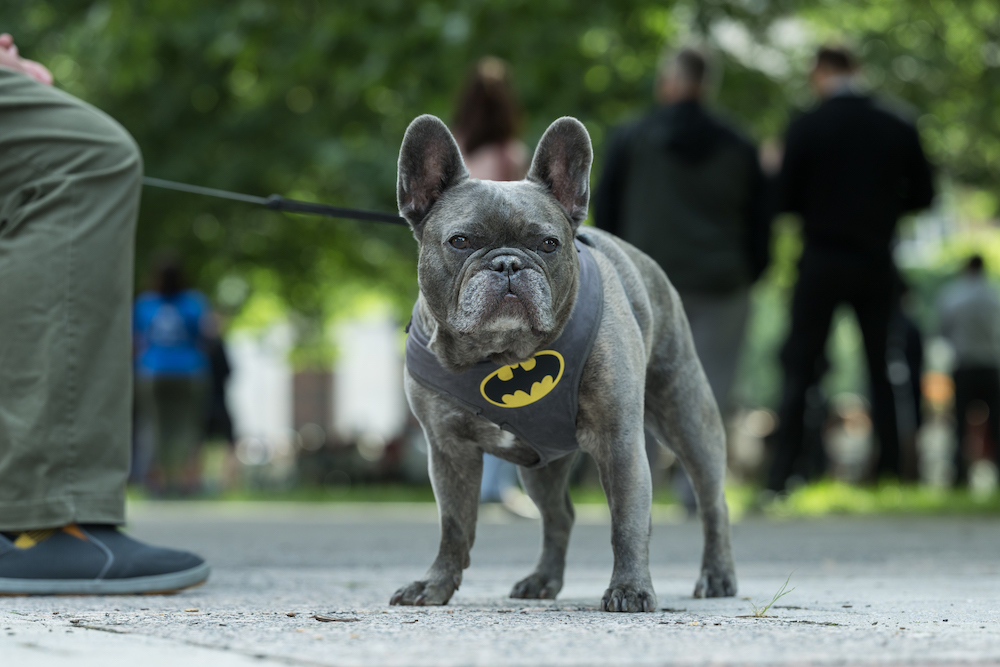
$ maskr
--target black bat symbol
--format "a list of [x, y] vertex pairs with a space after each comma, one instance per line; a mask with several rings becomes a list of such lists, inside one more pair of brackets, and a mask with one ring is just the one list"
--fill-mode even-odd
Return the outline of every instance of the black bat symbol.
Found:
[[562, 357], [556, 352], [547, 350], [538, 353], [527, 361], [520, 364], [502, 367], [488, 376], [481, 385], [481, 393], [490, 402], [503, 407], [519, 407], [535, 402], [550, 391], [560, 381], [564, 366]]

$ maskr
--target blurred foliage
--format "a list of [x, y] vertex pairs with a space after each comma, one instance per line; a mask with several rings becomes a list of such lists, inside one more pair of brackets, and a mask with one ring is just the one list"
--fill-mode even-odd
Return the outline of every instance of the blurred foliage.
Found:
[[[929, 151], [945, 178], [975, 188], [963, 200], [970, 214], [990, 219], [996, 216], [997, 195], [986, 191], [1000, 176], [1000, 17], [992, 0], [940, 1], [744, 0], [682, 1], [510, 0], [321, 2], [317, 0], [5, 0], [0, 6], [0, 29], [14, 33], [23, 53], [50, 65], [59, 86], [109, 112], [134, 135], [143, 151], [148, 175], [261, 195], [270, 193], [352, 207], [394, 210], [395, 159], [404, 129], [413, 116], [429, 112], [450, 119], [454, 97], [471, 64], [487, 53], [509, 60], [526, 114], [524, 139], [532, 145], [552, 119], [569, 113], [583, 119], [594, 138], [598, 177], [604, 139], [613, 126], [650, 108], [654, 70], [663, 48], [697, 40], [715, 47], [723, 73], [715, 105], [759, 141], [780, 136], [792, 110], [811, 103], [805, 77], [812, 51], [823, 40], [848, 40], [864, 56], [869, 84], [900, 101], [917, 118]], [[243, 324], [262, 324], [284, 315], [297, 324], [301, 366], [322, 363], [329, 355], [325, 325], [332, 319], [382, 302], [404, 321], [416, 293], [414, 241], [406, 230], [389, 226], [273, 213], [259, 207], [146, 188], [140, 219], [137, 282], [141, 287], [154, 250], [170, 246], [185, 257], [194, 281]], [[771, 403], [777, 383], [773, 350], [784, 331], [784, 309], [799, 247], [795, 225], [782, 222], [775, 240], [775, 263], [754, 297], [759, 309], [752, 328], [743, 394]], [[991, 252], [1000, 258], [1000, 243], [990, 230]]]

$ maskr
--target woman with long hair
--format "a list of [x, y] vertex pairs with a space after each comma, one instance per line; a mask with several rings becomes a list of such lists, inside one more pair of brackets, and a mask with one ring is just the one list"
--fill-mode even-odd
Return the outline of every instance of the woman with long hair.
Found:
[[528, 148], [518, 138], [521, 127], [522, 112], [510, 81], [509, 66], [497, 57], [485, 57], [478, 62], [467, 79], [458, 101], [454, 123], [454, 133], [472, 177], [485, 180], [509, 181], [523, 179], [529, 166]]
[[[453, 124], [453, 131], [471, 176], [476, 179], [502, 181], [520, 180], [526, 175], [529, 165], [529, 151], [519, 137], [522, 118], [521, 109], [510, 80], [509, 66], [501, 59], [491, 56], [482, 58], [475, 66], [468, 77], [459, 97]], [[518, 487], [516, 465], [488, 454], [484, 454], [480, 502], [500, 502], [511, 511], [519, 515], [533, 516], [537, 514], [533, 504]]]

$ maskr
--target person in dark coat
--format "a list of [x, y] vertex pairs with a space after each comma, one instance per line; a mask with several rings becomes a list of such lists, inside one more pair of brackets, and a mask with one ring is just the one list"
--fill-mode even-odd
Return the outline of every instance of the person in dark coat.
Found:
[[221, 335], [220, 316], [214, 313], [210, 316], [211, 324], [205, 345], [209, 368], [206, 401], [204, 434], [207, 439], [220, 438], [230, 445], [235, 443], [234, 427], [227, 403], [227, 385], [231, 372], [231, 368], [227, 346]]
[[748, 314], [750, 285], [761, 275], [768, 261], [770, 227], [765, 182], [754, 145], [724, 120], [704, 107], [709, 74], [707, 57], [698, 50], [686, 47], [663, 62], [658, 76], [657, 95], [660, 106], [639, 121], [619, 129], [611, 139], [595, 201], [595, 225], [621, 237], [657, 261], [680, 293], [702, 364], [720, 408], [726, 408]]
[[920, 479], [920, 461], [917, 441], [919, 432], [923, 424], [923, 404], [921, 384], [924, 366], [923, 334], [910, 313], [910, 286], [898, 276], [892, 311], [890, 316], [887, 355], [888, 378], [892, 384], [901, 451], [900, 456], [901, 480], [915, 482]]
[[[704, 107], [710, 76], [707, 57], [697, 49], [685, 48], [661, 62], [656, 89], [659, 106], [640, 120], [618, 130], [611, 139], [595, 201], [595, 224], [641, 249], [660, 264], [680, 294], [696, 348], [718, 405], [725, 416], [748, 315], [750, 286], [761, 275], [768, 262], [770, 222], [767, 187], [754, 145], [730, 124]], [[695, 509], [695, 498], [685, 474], [675, 471], [675, 490], [691, 512]], [[646, 446], [653, 463], [658, 451], [652, 439]]]
[[791, 329], [781, 354], [784, 380], [776, 454], [768, 477], [768, 489], [783, 491], [802, 443], [805, 398], [817, 359], [824, 351], [833, 312], [840, 303], [849, 303], [854, 310], [863, 336], [872, 395], [873, 419], [879, 444], [876, 474], [899, 476], [899, 439], [893, 392], [887, 373], [886, 351], [896, 275], [890, 248], [899, 216], [929, 206], [934, 194], [931, 171], [914, 124], [875, 99], [858, 91], [856, 84], [857, 65], [853, 54], [838, 46], [819, 49], [809, 81], [820, 99], [818, 106], [792, 122], [788, 130], [781, 175], [781, 208], [801, 216], [804, 246], [791, 308]]

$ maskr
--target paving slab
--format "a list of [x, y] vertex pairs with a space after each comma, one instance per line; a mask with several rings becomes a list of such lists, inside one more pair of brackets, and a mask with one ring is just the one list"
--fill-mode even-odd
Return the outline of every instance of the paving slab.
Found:
[[[130, 507], [130, 531], [141, 539], [194, 550], [208, 558], [215, 569], [207, 585], [172, 596], [0, 598], [0, 664], [158, 667], [162, 665], [365, 665], [433, 666], [484, 665], [684, 665], [995, 664], [1000, 661], [1000, 520], [989, 518], [837, 518], [809, 520], [745, 519], [732, 530], [740, 587], [738, 598], [704, 600], [691, 599], [701, 551], [701, 525], [661, 512], [654, 526], [650, 565], [659, 600], [657, 613], [611, 614], [596, 610], [613, 565], [606, 510], [583, 507], [571, 542], [565, 586], [557, 601], [526, 602], [506, 597], [512, 584], [531, 570], [540, 541], [538, 523], [510, 517], [494, 506], [483, 510], [471, 567], [449, 606], [436, 608], [388, 607], [393, 590], [423, 574], [437, 546], [436, 513], [432, 505], [317, 505], [245, 503], [143, 503]], [[776, 602], [763, 618], [754, 617], [751, 602], [761, 607], [787, 580], [793, 591]]]

